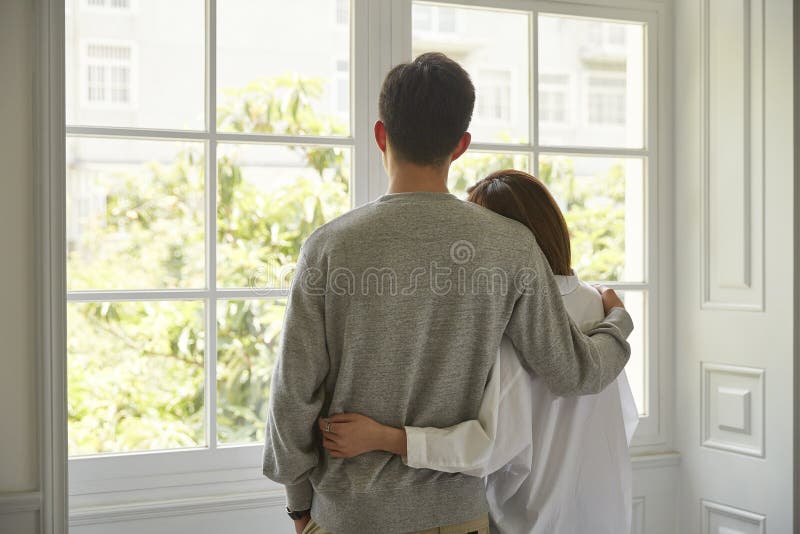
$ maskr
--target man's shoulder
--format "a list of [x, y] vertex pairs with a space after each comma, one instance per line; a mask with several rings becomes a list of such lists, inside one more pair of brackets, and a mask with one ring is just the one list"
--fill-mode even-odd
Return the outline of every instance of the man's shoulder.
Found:
[[335, 246], [335, 241], [345, 237], [357, 228], [368, 223], [369, 219], [376, 213], [374, 202], [371, 202], [352, 209], [317, 227], [306, 239], [303, 247], [308, 250], [320, 248], [327, 245], [331, 245]]
[[[531, 248], [537, 246], [534, 236], [528, 228], [522, 224], [474, 203], [463, 201], [448, 203], [448, 215], [457, 223], [458, 233], [462, 234], [464, 239], [474, 239], [478, 242], [490, 243], [507, 247], [508, 252], [517, 251], [529, 252]], [[353, 209], [320, 226], [309, 235], [304, 245], [304, 249], [320, 251], [337, 247], [353, 239], [363, 238], [366, 234], [372, 234], [381, 227], [389, 228], [396, 223], [392, 211], [381, 209], [381, 202], [373, 201]], [[403, 219], [407, 221], [408, 213], [403, 213]], [[420, 210], [427, 209], [422, 204]]]

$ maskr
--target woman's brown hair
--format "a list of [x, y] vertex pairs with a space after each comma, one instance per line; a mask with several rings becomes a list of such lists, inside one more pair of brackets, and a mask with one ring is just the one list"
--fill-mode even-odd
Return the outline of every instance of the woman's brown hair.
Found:
[[521, 223], [528, 227], [534, 235], [554, 274], [559, 275], [571, 275], [571, 251], [569, 233], [564, 217], [557, 203], [545, 185], [537, 178], [527, 173], [511, 169], [494, 172], [468, 189], [468, 200]]

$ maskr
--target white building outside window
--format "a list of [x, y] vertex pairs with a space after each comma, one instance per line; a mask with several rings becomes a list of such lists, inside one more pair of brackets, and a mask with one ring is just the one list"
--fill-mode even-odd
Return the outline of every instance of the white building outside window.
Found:
[[350, 14], [350, 0], [335, 0], [335, 17], [336, 25], [341, 27], [345, 27], [349, 24]]
[[130, 11], [132, 8], [132, 2], [136, 0], [83, 0], [85, 8], [93, 10], [125, 11]]
[[335, 87], [334, 95], [335, 103], [335, 112], [343, 116], [347, 116], [350, 106], [350, 89], [349, 60], [336, 60]]
[[587, 78], [587, 118], [590, 125], [624, 125], [626, 121], [626, 81], [624, 73], [617, 75], [605, 71], [596, 73], [590, 73]]
[[501, 121], [508, 121], [511, 116], [511, 100], [512, 96], [511, 77], [511, 72], [507, 70], [495, 69], [480, 70], [478, 77], [479, 88], [477, 92], [477, 120], [494, 122]]
[[549, 74], [541, 73], [539, 76], [539, 120], [546, 123], [563, 124], [568, 120], [569, 82], [569, 75], [565, 74]]
[[89, 41], [85, 43], [82, 56], [84, 89], [82, 93], [84, 105], [88, 107], [112, 107], [122, 108], [131, 107], [134, 103], [134, 88], [133, 84], [134, 54], [132, 45], [100, 41]]

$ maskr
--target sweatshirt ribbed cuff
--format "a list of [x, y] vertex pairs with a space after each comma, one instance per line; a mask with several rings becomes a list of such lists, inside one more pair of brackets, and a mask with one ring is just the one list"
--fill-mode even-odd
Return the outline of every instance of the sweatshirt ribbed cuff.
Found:
[[427, 464], [427, 455], [425, 434], [420, 428], [412, 427], [405, 427], [405, 431], [407, 439], [407, 455], [401, 459], [408, 466], [414, 468], [419, 468]]
[[311, 484], [307, 479], [306, 481], [291, 485], [285, 485], [285, 490], [287, 498], [287, 507], [293, 511], [301, 511], [310, 509], [312, 501], [313, 491]]
[[615, 307], [609, 312], [604, 322], [611, 323], [619, 329], [626, 340], [633, 330], [634, 326], [628, 311], [621, 307]]

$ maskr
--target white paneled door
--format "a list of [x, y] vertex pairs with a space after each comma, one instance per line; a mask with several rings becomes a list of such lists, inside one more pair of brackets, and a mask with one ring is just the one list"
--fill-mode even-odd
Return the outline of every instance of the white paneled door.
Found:
[[675, 83], [676, 283], [676, 354], [675, 441], [682, 458], [678, 487], [678, 531], [682, 534], [788, 534], [792, 532], [793, 492], [793, 283], [793, 161], [792, 0], [681, 0], [676, 3]]

